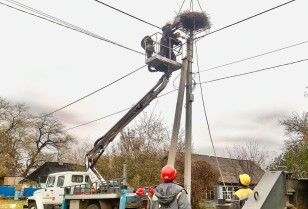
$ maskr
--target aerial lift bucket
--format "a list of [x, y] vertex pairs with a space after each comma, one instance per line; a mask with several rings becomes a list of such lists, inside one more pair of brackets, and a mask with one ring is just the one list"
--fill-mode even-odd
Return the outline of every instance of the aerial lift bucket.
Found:
[[[161, 46], [160, 41], [162, 34], [160, 33], [156, 33], [148, 37], [151, 39], [144, 39], [144, 45], [142, 46], [145, 50], [145, 62], [146, 64], [155, 68], [159, 68], [158, 67], [163, 65], [168, 66], [170, 72], [171, 71], [172, 72], [181, 69], [182, 65], [180, 61], [177, 60], [183, 58], [182, 46], [177, 46], [172, 49], [168, 46], [164, 46], [171, 50], [173, 50], [176, 56], [176, 60], [169, 59], [171, 58], [169, 57], [165, 57], [160, 54], [160, 50]], [[171, 54], [170, 52], [169, 55]]]

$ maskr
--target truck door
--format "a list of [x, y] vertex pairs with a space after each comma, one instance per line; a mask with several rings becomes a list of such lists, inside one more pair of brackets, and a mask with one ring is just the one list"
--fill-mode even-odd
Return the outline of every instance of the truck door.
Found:
[[50, 176], [52, 175], [48, 176], [48, 178], [46, 182], [46, 188], [42, 190], [42, 200], [43, 204], [53, 204], [54, 194], [54, 190], [55, 186], [56, 176]]
[[50, 205], [48, 204], [55, 205], [62, 204], [64, 192], [64, 188], [60, 186], [63, 186], [65, 177], [64, 175], [59, 176], [55, 175], [50, 175], [47, 180], [46, 184], [46, 188], [42, 191], [43, 204], [45, 204]]
[[57, 176], [56, 182], [56, 186], [54, 187], [54, 191], [53, 196], [54, 194], [53, 198], [54, 197], [53, 203], [56, 204], [62, 204], [62, 203], [64, 196], [64, 187], [63, 187], [64, 185], [65, 177], [69, 177], [68, 176], [60, 175], [62, 176]]

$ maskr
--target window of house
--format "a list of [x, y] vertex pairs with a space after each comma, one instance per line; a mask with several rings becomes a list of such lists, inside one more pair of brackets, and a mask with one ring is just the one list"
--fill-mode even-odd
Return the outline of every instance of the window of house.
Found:
[[238, 190], [238, 186], [225, 186], [227, 187], [223, 187], [223, 192], [222, 190], [223, 198], [226, 199], [231, 199], [234, 192]]
[[82, 183], [83, 181], [83, 175], [72, 175], [72, 182], [77, 183]]
[[206, 188], [205, 193], [205, 199], [208, 200], [214, 200], [215, 198], [215, 191], [212, 189], [210, 189]]
[[64, 185], [64, 182], [65, 176], [59, 176], [57, 182], [57, 187], [60, 187]]

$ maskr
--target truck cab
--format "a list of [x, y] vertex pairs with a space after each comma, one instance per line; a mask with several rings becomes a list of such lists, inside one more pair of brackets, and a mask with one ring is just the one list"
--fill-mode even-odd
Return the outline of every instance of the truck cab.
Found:
[[70, 186], [81, 185], [81, 188], [86, 185], [91, 183], [91, 181], [88, 173], [86, 172], [66, 171], [68, 172], [62, 172], [49, 174], [47, 178], [45, 188], [43, 188], [34, 192], [33, 196], [29, 197], [26, 204], [24, 208], [34, 209], [55, 208], [60, 208], [63, 201], [65, 187]]

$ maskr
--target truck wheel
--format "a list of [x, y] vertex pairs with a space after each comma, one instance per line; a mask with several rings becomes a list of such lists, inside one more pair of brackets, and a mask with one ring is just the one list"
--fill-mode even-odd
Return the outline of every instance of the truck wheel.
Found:
[[32, 202], [30, 203], [28, 208], [31, 209], [37, 209], [37, 206], [35, 202]]
[[89, 205], [86, 209], [100, 209], [100, 207], [99, 206], [95, 204], [93, 204]]

